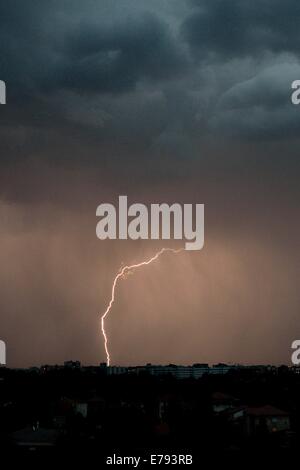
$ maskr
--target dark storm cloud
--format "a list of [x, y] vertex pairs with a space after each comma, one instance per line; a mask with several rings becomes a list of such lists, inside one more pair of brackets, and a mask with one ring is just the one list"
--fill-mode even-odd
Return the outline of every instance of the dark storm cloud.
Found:
[[0, 40], [1, 48], [0, 63], [1, 77], [8, 83], [8, 94], [9, 100], [12, 104], [18, 100], [34, 99], [39, 90], [39, 85], [47, 74], [52, 62], [51, 53], [53, 46], [53, 39], [55, 32], [50, 29], [54, 14], [45, 2], [37, 2], [30, 0], [27, 3], [14, 0], [10, 2], [0, 1]]
[[54, 3], [58, 8], [53, 10], [47, 3], [28, 2], [24, 3], [15, 1], [11, 3], [0, 2], [1, 27], [0, 38], [2, 46], [1, 51], [1, 77], [9, 83], [15, 93], [25, 97], [60, 89], [70, 89], [83, 92], [122, 92], [134, 89], [141, 79], [164, 80], [184, 73], [187, 61], [171, 33], [167, 24], [152, 13], [143, 12], [138, 15], [126, 18], [116, 17], [109, 24], [98, 19], [96, 23], [92, 17], [84, 23], [80, 18], [80, 10], [71, 13], [73, 21], [66, 19], [63, 25], [60, 13], [62, 4], [66, 4], [66, 14], [69, 6], [64, 1], [61, 5]]
[[194, 8], [194, 12], [187, 18], [183, 26], [183, 33], [195, 53], [202, 58], [212, 58], [214, 54], [227, 59], [246, 55], [255, 56], [266, 51], [271, 51], [275, 53], [287, 52], [298, 52], [300, 48], [299, 28], [300, 6], [298, 0], [288, 0], [283, 2], [279, 0], [255, 0], [250, 2], [246, 0], [194, 0], [190, 3]]
[[67, 45], [63, 59], [53, 78], [53, 84], [60, 88], [66, 88], [78, 91], [93, 92], [121, 92], [134, 89], [137, 83], [142, 79], [159, 80], [169, 79], [184, 74], [187, 63], [186, 58], [182, 53], [170, 33], [166, 24], [149, 12], [134, 20], [129, 18], [124, 21], [118, 20], [109, 26], [81, 24], [67, 37]]
[[250, 138], [279, 139], [291, 137], [297, 137], [300, 129], [299, 109], [291, 104], [290, 98], [291, 94], [291, 84], [295, 78], [300, 75], [300, 65], [289, 62], [267, 67], [253, 77], [235, 84], [221, 95], [216, 105], [215, 111], [209, 120], [209, 127], [212, 132], [222, 133]]
[[[177, 158], [195, 154], [206, 134], [246, 137], [285, 137], [297, 134], [298, 127], [294, 120], [296, 111], [290, 105], [290, 80], [298, 78], [298, 58], [294, 55], [300, 47], [297, 24], [300, 8], [295, 0], [284, 2], [263, 0], [258, 2], [208, 0], [188, 2], [123, 1], [122, 6], [116, 1], [95, 2], [91, 0], [84, 3], [78, 1], [28, 2], [0, 0], [0, 39], [1, 47], [0, 66], [1, 78], [8, 82], [8, 104], [4, 115], [1, 144], [5, 155], [15, 148], [15, 142], [11, 140], [17, 126], [24, 126], [32, 137], [23, 148], [27, 155], [45, 143], [43, 136], [49, 130], [68, 139], [73, 135], [96, 139], [100, 142], [113, 141], [122, 147], [125, 143], [152, 152], [155, 159], [170, 154]], [[286, 131], [278, 134], [278, 128], [281, 124]]]
[[[189, 60], [175, 34], [172, 25], [156, 11], [149, 11], [147, 3], [140, 2], [133, 9], [133, 2], [123, 2], [124, 15], [116, 6], [116, 2], [87, 2], [83, 8], [82, 2], [38, 2], [30, 1], [25, 3], [15, 0], [11, 3], [0, 1], [0, 41], [1, 45], [0, 68], [1, 78], [7, 82], [8, 104], [2, 118], [1, 140], [2, 158], [15, 158], [20, 152], [24, 155], [35, 153], [44, 145], [47, 129], [54, 137], [54, 146], [58, 135], [68, 139], [75, 134], [91, 138], [90, 130], [100, 142], [113, 140], [123, 145], [124, 141], [141, 141], [145, 136], [156, 137], [158, 133], [150, 127], [158, 121], [169, 119], [165, 111], [162, 119], [156, 117], [164, 106], [164, 97], [151, 103], [143, 89], [148, 87], [159, 90], [171, 82], [185, 76], [189, 66]], [[21, 128], [21, 134], [27, 133], [31, 138], [22, 139], [22, 150], [13, 137]], [[126, 98], [119, 104], [120, 94]]]

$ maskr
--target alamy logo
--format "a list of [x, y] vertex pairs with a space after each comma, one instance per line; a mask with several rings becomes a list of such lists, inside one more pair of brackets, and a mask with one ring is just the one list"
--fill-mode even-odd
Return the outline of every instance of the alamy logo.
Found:
[[291, 359], [291, 363], [292, 361], [293, 365], [299, 366], [300, 364], [300, 340], [296, 340], [292, 343], [291, 347], [294, 351], [292, 354]]
[[175, 203], [171, 205], [164, 203], [150, 205], [150, 216], [146, 205], [139, 203], [132, 204], [128, 208], [127, 196], [119, 196], [119, 205], [117, 210], [113, 204], [106, 203], [100, 204], [97, 208], [96, 215], [102, 218], [97, 224], [96, 229], [97, 237], [102, 240], [109, 239], [125, 239], [129, 238], [133, 240], [142, 239], [148, 239], [157, 240], [159, 239], [168, 240], [172, 238], [176, 240], [186, 240], [185, 247], [186, 250], [201, 250], [204, 244], [204, 204], [184, 204]]
[[5, 365], [6, 363], [6, 345], [4, 341], [0, 340], [0, 365]]
[[0, 104], [6, 104], [6, 85], [4, 81], [0, 80]]

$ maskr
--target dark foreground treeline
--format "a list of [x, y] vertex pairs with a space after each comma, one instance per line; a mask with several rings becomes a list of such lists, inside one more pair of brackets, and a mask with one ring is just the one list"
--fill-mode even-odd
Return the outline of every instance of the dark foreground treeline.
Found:
[[70, 457], [97, 454], [99, 468], [106, 458], [114, 453], [122, 456], [131, 455], [146, 455], [152, 453], [192, 453], [195, 461], [201, 462], [203, 456], [221, 459], [227, 458], [248, 459], [257, 455], [270, 459], [289, 458], [296, 453], [300, 443], [300, 376], [285, 367], [262, 372], [249, 369], [231, 372], [223, 376], [205, 376], [197, 380], [177, 380], [171, 377], [131, 376], [106, 376], [105, 371], [97, 368], [34, 370], [18, 370], [0, 369], [0, 441], [1, 451], [17, 455], [29, 455], [40, 456], [64, 454]]

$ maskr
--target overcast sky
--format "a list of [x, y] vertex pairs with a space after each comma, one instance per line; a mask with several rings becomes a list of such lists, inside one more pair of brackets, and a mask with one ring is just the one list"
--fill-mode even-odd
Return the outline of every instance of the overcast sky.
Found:
[[218, 362], [273, 363], [290, 362], [292, 340], [299, 338], [299, 156], [300, 108], [291, 104], [291, 82], [300, 78], [299, 1], [295, 0], [197, 0], [51, 0], [0, 0], [0, 77], [7, 85], [7, 104], [0, 107], [0, 338], [7, 342], [8, 366], [24, 366], [75, 359], [95, 364], [105, 359], [99, 319], [109, 299], [112, 280], [121, 264], [140, 261], [162, 247], [162, 242], [99, 241], [96, 237], [96, 206], [102, 202], [116, 202], [119, 194], [127, 194], [130, 202], [189, 202], [205, 204], [205, 245], [202, 251], [163, 256], [157, 264], [135, 273], [119, 285], [116, 302], [107, 322], [112, 359], [114, 364]]

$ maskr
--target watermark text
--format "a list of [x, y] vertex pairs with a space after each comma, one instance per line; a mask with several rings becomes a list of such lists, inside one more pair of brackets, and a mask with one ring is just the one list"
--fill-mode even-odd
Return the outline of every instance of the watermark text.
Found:
[[139, 203], [135, 203], [128, 206], [127, 196], [119, 196], [119, 201], [118, 210], [113, 204], [107, 203], [100, 204], [97, 208], [96, 215], [101, 218], [96, 227], [96, 235], [100, 240], [111, 239], [147, 239], [156, 240], [160, 239], [167, 240], [185, 240], [185, 250], [199, 250], [203, 248], [204, 242], [204, 204], [184, 204], [174, 203], [170, 205], [165, 203], [157, 204], [150, 204], [150, 211], [146, 205]]

